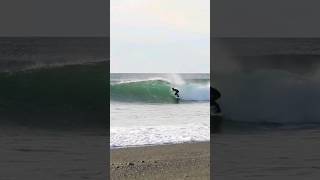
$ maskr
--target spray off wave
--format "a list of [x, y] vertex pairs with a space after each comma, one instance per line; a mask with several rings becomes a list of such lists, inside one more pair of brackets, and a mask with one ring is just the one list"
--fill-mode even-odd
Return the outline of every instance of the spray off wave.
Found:
[[110, 96], [112, 101], [133, 102], [139, 102], [162, 103], [176, 103], [177, 101], [173, 91], [170, 89], [173, 87], [179, 89], [180, 101], [209, 101], [210, 99], [209, 87], [210, 87], [209, 83], [206, 84], [193, 82], [185, 82], [180, 80], [174, 82], [164, 78], [153, 78], [151, 79], [119, 82], [111, 84], [110, 88], [111, 96]]
[[[320, 104], [320, 83], [319, 79], [320, 75], [319, 66], [314, 65], [313, 69], [319, 69], [312, 72], [308, 72], [306, 67], [302, 67], [298, 64], [290, 63], [285, 67], [279, 68], [273, 68], [277, 65], [271, 62], [267, 65], [263, 65], [256, 67], [248, 67], [244, 68], [246, 64], [243, 60], [233, 59], [224, 59], [225, 61], [217, 63], [218, 67], [213, 79], [215, 85], [220, 91], [223, 97], [218, 100], [226, 119], [242, 124], [271, 125], [283, 125], [320, 124], [320, 114], [318, 109]], [[281, 63], [282, 58], [273, 60]], [[222, 69], [223, 65], [228, 68]], [[259, 57], [256, 62], [259, 62]]]

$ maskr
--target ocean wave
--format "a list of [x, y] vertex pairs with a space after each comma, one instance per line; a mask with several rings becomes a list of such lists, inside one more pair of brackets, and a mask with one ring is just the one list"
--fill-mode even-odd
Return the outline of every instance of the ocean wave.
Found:
[[141, 80], [133, 80], [121, 82], [113, 83], [110, 88], [111, 92], [111, 100], [115, 101], [132, 102], [143, 102], [166, 103], [172, 103], [177, 102], [176, 97], [171, 89], [173, 87], [179, 90], [180, 101], [209, 101], [210, 99], [209, 87], [210, 87], [209, 83], [205, 84], [190, 82], [183, 82], [176, 83], [172, 81], [168, 80], [164, 78], [151, 78], [153, 79]]
[[234, 121], [258, 123], [277, 123], [281, 124], [304, 123], [315, 123], [320, 122], [320, 114], [318, 110], [320, 103], [320, 88], [319, 75], [316, 74], [305, 76], [294, 74], [286, 71], [278, 70], [260, 70], [248, 73], [243, 72], [235, 73], [231, 76], [230, 74], [222, 74], [216, 75], [215, 84], [221, 92], [222, 96], [219, 102], [225, 116]]
[[100, 63], [62, 66], [47, 68], [43, 68], [16, 72], [4, 73], [0, 73], [0, 84], [2, 84], [0, 91], [0, 120], [2, 124], [6, 121], [11, 124], [22, 123], [28, 125], [41, 125], [48, 126], [52, 125], [77, 126], [92, 124], [102, 124], [106, 122], [107, 115], [106, 112], [106, 102], [109, 98], [108, 93], [108, 84], [107, 63], [104, 62]]

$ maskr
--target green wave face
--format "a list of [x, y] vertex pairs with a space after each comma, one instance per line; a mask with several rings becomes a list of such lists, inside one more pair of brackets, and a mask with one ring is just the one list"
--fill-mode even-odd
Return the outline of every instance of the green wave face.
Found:
[[171, 103], [176, 102], [176, 99], [171, 90], [171, 86], [169, 82], [164, 80], [145, 80], [143, 81], [128, 82], [122, 83], [117, 83], [110, 86], [111, 98], [112, 101], [135, 102], [140, 102], [161, 103]]
[[72, 124], [76, 125], [87, 124], [105, 124], [107, 116], [106, 112], [108, 99], [108, 89], [107, 74], [108, 63], [98, 63], [96, 64], [70, 65], [59, 67], [44, 68], [10, 73], [0, 73], [0, 122], [7, 118], [10, 122], [17, 121], [27, 124], [32, 124], [32, 123], [48, 125], [53, 124]]

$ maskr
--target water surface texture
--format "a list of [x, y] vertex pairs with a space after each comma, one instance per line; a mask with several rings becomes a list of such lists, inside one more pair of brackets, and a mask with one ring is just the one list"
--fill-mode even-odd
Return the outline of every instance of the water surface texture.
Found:
[[108, 119], [107, 106], [109, 85], [108, 68], [108, 43], [107, 38], [81, 38], [53, 37], [49, 38], [41, 37], [24, 37], [16, 38], [0, 38], [0, 160], [0, 179], [69, 179], [106, 179], [106, 163], [105, 158], [107, 149]]
[[[111, 126], [110, 131], [110, 144], [111, 148], [121, 147], [166, 144], [201, 141], [206, 141], [210, 140], [209, 129], [210, 125], [209, 88], [209, 74], [111, 74], [110, 98], [111, 102], [110, 107]], [[178, 100], [171, 89], [172, 87], [179, 90], [179, 98]]]
[[221, 106], [224, 120], [220, 134], [214, 134], [213, 141], [213, 178], [218, 179], [258, 180], [271, 179], [319, 179], [319, 155], [320, 105], [320, 60], [320, 39], [316, 38], [223, 38], [214, 40], [214, 50], [213, 55], [215, 59], [213, 66], [211, 83], [220, 90], [222, 95], [218, 102]]

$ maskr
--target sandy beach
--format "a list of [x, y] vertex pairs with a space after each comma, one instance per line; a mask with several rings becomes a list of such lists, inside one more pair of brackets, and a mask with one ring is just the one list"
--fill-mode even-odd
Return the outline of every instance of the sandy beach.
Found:
[[166, 145], [143, 147], [136, 147], [116, 149], [111, 150], [111, 157], [110, 166], [111, 178], [112, 180], [133, 179], [172, 179], [177, 180], [181, 179], [196, 180], [205, 180], [210, 179], [210, 142], [204, 142], [202, 143], [188, 143], [172, 145]]
[[320, 158], [319, 154], [320, 148], [320, 129], [303, 129], [301, 130], [281, 130], [268, 132], [241, 134], [218, 134], [214, 136], [213, 146], [214, 150], [212, 154], [214, 167], [213, 175], [213, 179], [234, 180], [234, 179], [241, 180], [282, 180], [286, 179], [295, 180], [310, 180], [319, 179], [320, 173]]
[[106, 133], [98, 129], [88, 130], [59, 131], [44, 129], [39, 129], [19, 127], [9, 127], [11, 128], [0, 127], [0, 140], [1, 145], [0, 152], [0, 180], [7, 180], [31, 179], [38, 180], [79, 180], [83, 179], [106, 180], [107, 176], [106, 167], [107, 167], [106, 158]]

